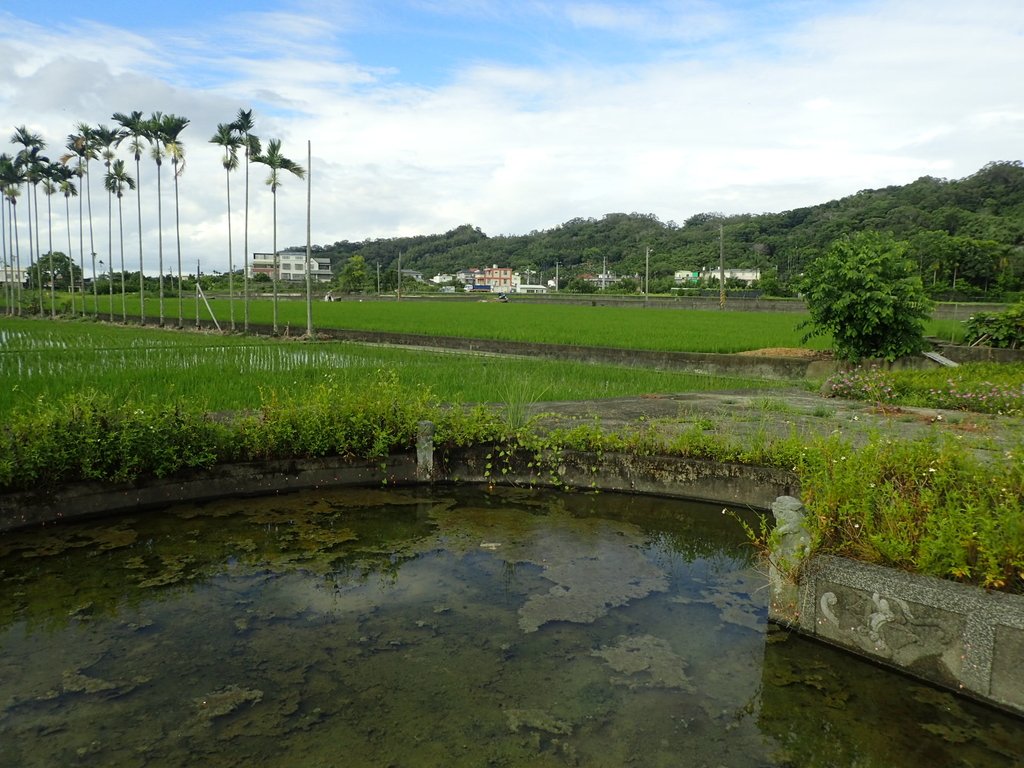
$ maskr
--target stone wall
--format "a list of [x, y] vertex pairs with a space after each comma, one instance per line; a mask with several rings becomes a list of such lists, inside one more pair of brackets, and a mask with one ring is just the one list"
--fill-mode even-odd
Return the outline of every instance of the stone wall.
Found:
[[816, 555], [796, 565], [793, 549], [783, 540], [771, 556], [769, 620], [827, 643], [959, 693], [964, 694], [1024, 716], [1024, 596], [989, 591], [944, 580], [827, 555]]

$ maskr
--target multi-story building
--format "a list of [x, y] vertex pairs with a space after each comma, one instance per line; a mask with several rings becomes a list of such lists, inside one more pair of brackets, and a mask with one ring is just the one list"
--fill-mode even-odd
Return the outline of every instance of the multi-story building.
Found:
[[[294, 282], [304, 282], [306, 278], [306, 255], [304, 251], [280, 251], [277, 258], [278, 280]], [[274, 253], [253, 253], [249, 264], [249, 277], [251, 278], [258, 274], [265, 274], [274, 279]], [[314, 255], [310, 259], [310, 273], [315, 282], [329, 282], [334, 278], [329, 257]]]
[[477, 284], [489, 285], [492, 291], [501, 293], [506, 292], [511, 292], [513, 285], [513, 271], [511, 267], [498, 267], [496, 264], [491, 267], [482, 269], [480, 274], [477, 278]]

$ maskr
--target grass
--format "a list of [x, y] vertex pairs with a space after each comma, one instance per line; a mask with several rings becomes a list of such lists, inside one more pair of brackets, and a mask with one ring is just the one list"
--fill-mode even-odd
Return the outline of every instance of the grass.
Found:
[[1024, 415], [1024, 363], [971, 363], [952, 368], [938, 368], [922, 370], [887, 370], [875, 367], [854, 369], [837, 373], [826, 382], [826, 387], [835, 396], [867, 401], [880, 405], [901, 405], [1008, 415]]
[[53, 400], [71, 392], [93, 390], [127, 400], [186, 398], [212, 411], [258, 408], [272, 392], [282, 396], [298, 395], [324, 383], [368, 387], [381, 369], [394, 371], [402, 382], [424, 386], [443, 400], [455, 402], [486, 402], [507, 399], [513, 406], [538, 400], [593, 399], [652, 393], [771, 387], [766, 381], [551, 360], [510, 358], [412, 350], [338, 342], [305, 342], [121, 326], [87, 322], [58, 322], [3, 317], [0, 321], [0, 414], [36, 399]]
[[[318, 301], [313, 305], [314, 327], [395, 332], [412, 334], [665, 351], [728, 353], [768, 347], [795, 347], [828, 348], [828, 338], [815, 338], [804, 344], [801, 340], [804, 332], [795, 327], [808, 316], [796, 312], [758, 313], [691, 310], [645, 310], [634, 308], [515, 302], [431, 300], [411, 297], [400, 302], [383, 300], [328, 302]], [[301, 336], [306, 327], [306, 304], [301, 300], [279, 300], [279, 331]], [[272, 301], [261, 299], [250, 302], [250, 323], [264, 326], [272, 324]], [[219, 298], [211, 304], [223, 329], [227, 327], [228, 301]], [[166, 325], [177, 324], [177, 299], [165, 301]], [[195, 326], [195, 300], [184, 301], [184, 326]], [[100, 319], [109, 319], [110, 296], [100, 296], [98, 302]], [[128, 316], [139, 315], [138, 297], [127, 296]], [[152, 321], [156, 316], [156, 302], [147, 298], [145, 315]], [[114, 318], [121, 319], [120, 295], [114, 296]], [[242, 303], [235, 301], [236, 325], [241, 326]], [[207, 326], [211, 320], [204, 305], [198, 315]], [[93, 297], [87, 297], [87, 312], [94, 314]]]

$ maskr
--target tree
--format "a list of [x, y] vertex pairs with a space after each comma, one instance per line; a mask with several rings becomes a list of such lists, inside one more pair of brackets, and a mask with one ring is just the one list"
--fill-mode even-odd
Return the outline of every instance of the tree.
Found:
[[367, 267], [363, 256], [356, 254], [349, 258], [342, 269], [338, 277], [338, 282], [340, 290], [349, 293], [355, 293], [365, 290], [368, 278]]
[[165, 153], [160, 134], [163, 117], [162, 112], [156, 111], [146, 121], [145, 128], [147, 137], [152, 141], [151, 154], [157, 168], [157, 210], [158, 232], [158, 308], [159, 326], [163, 326], [165, 322], [164, 295], [163, 240], [162, 213], [162, 164]]
[[123, 135], [121, 130], [99, 125], [93, 131], [93, 139], [96, 147], [100, 152], [106, 170], [103, 182], [108, 194], [108, 257], [107, 261], [110, 271], [110, 280], [111, 300], [109, 308], [109, 319], [113, 321], [114, 312], [112, 291], [113, 287], [113, 218], [112, 211], [113, 197], [112, 190], [107, 184], [106, 179], [109, 175], [115, 157], [114, 146]]
[[70, 285], [80, 278], [79, 270], [71, 258], [60, 251], [44, 254], [40, 257], [39, 262], [43, 281], [54, 285], [61, 290], [67, 290]]
[[273, 198], [273, 266], [272, 274], [273, 286], [273, 331], [276, 336], [278, 330], [278, 274], [277, 229], [277, 210], [276, 193], [281, 183], [281, 171], [287, 171], [300, 178], [304, 178], [305, 172], [301, 165], [281, 154], [281, 141], [277, 139], [271, 139], [268, 144], [266, 152], [255, 157], [254, 161], [268, 166], [270, 172], [265, 183], [270, 187]]
[[[86, 197], [89, 202], [90, 251], [93, 251], [91, 208], [91, 196], [88, 184], [88, 164], [90, 159], [95, 156], [91, 141], [91, 128], [83, 123], [79, 123], [78, 128], [80, 133], [67, 135], [66, 149], [69, 151], [61, 157], [60, 161], [65, 165], [72, 159], [76, 160], [76, 166], [73, 170], [78, 177], [81, 185], [83, 178], [86, 185]], [[79, 265], [82, 278], [82, 315], [86, 315], [85, 302], [84, 275], [84, 266], [85, 262], [83, 198], [79, 196]], [[74, 300], [72, 296], [72, 312], [74, 315]]]
[[843, 359], [881, 358], [889, 361], [921, 351], [925, 346], [924, 325], [929, 316], [932, 304], [926, 295], [914, 261], [907, 257], [908, 244], [894, 239], [892, 235], [874, 232], [861, 232], [835, 241], [827, 252], [809, 265], [800, 284], [811, 318], [805, 325], [814, 326], [807, 337], [831, 333], [836, 355]]
[[[136, 184], [141, 186], [141, 174], [142, 140], [151, 141], [150, 124], [141, 111], [134, 111], [129, 115], [119, 112], [112, 114], [112, 119], [121, 125], [124, 130], [118, 145], [126, 138], [130, 138], [129, 147], [133, 155], [136, 166]], [[139, 266], [140, 310], [140, 324], [145, 325], [145, 282], [144, 277], [141, 197], [141, 188], [137, 198]]]
[[189, 125], [190, 119], [170, 114], [161, 116], [153, 129], [156, 140], [163, 144], [166, 155], [171, 158], [173, 169], [175, 207], [175, 224], [178, 280], [178, 327], [183, 327], [183, 322], [182, 270], [179, 211], [179, 186], [178, 181], [185, 168], [184, 146], [179, 137], [182, 130]]
[[11, 298], [9, 305], [9, 313], [20, 315], [21, 292], [22, 286], [20, 256], [20, 241], [17, 224], [17, 199], [20, 195], [20, 185], [24, 181], [25, 175], [23, 170], [13, 157], [3, 153], [0, 157], [0, 186], [3, 192], [3, 200], [7, 202], [10, 221], [9, 233], [11, 238], [9, 263], [13, 268], [13, 274]]
[[68, 289], [71, 293], [71, 314], [75, 315], [75, 306], [74, 293], [76, 284], [81, 284], [82, 275], [80, 270], [76, 275], [72, 255], [72, 233], [70, 217], [70, 198], [78, 195], [77, 189], [71, 179], [74, 173], [65, 166], [61, 165], [59, 188], [65, 199], [66, 227], [68, 239], [68, 248], [67, 257], [70, 264]]
[[[19, 151], [15, 159], [15, 164], [22, 167], [26, 192], [26, 216], [28, 229], [29, 257], [30, 269], [33, 259], [33, 233], [32, 212], [35, 211], [36, 219], [36, 247], [34, 252], [38, 257], [38, 206], [37, 197], [34, 193], [43, 176], [43, 170], [49, 163], [48, 159], [40, 154], [45, 145], [41, 137], [28, 131], [27, 126], [17, 127], [11, 138], [11, 143], [21, 144], [23, 149]], [[40, 283], [39, 310], [40, 314], [45, 313], [42, 297], [42, 286]]]
[[231, 127], [241, 138], [245, 153], [245, 188], [243, 254], [244, 259], [243, 282], [243, 329], [248, 332], [249, 324], [249, 294], [248, 290], [249, 272], [249, 248], [248, 243], [249, 221], [249, 175], [250, 167], [255, 158], [261, 154], [261, 147], [260, 140], [253, 134], [254, 124], [252, 110], [244, 110], [240, 109]]
[[231, 194], [230, 175], [233, 170], [237, 169], [239, 163], [238, 150], [243, 145], [243, 139], [236, 134], [233, 124], [220, 123], [217, 127], [216, 133], [209, 141], [223, 148], [222, 166], [225, 170], [226, 188], [229, 269], [228, 274], [229, 314], [231, 331], [235, 331], [234, 298], [234, 277], [231, 214]]
[[116, 196], [118, 204], [120, 252], [121, 291], [122, 307], [122, 322], [127, 322], [123, 230], [123, 211], [122, 200], [124, 191], [126, 187], [130, 190], [134, 190], [136, 186], [135, 180], [126, 172], [124, 160], [116, 159], [105, 177], [105, 189]]

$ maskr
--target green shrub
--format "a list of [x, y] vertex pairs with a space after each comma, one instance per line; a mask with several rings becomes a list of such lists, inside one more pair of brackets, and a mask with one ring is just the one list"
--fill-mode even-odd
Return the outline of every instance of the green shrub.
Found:
[[1018, 349], [1024, 347], [1024, 300], [1000, 313], [977, 313], [965, 321], [966, 331], [966, 343], [970, 345], [984, 345], [989, 347]]

